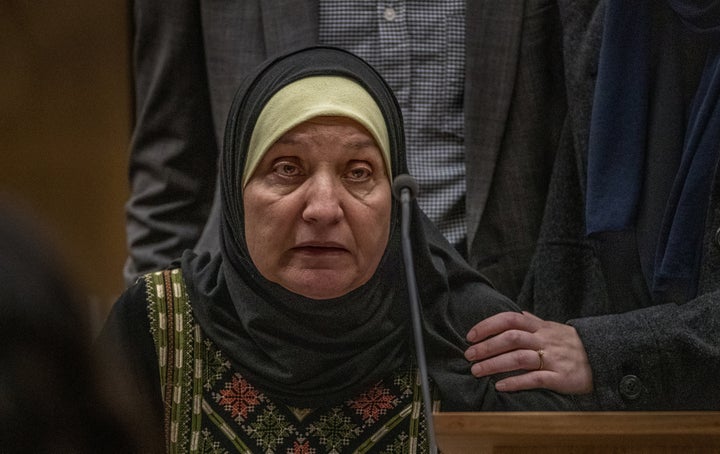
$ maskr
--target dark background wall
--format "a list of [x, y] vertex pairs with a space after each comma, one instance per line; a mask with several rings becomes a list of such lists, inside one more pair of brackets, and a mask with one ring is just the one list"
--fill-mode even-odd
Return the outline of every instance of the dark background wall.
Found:
[[100, 320], [122, 290], [122, 267], [126, 254], [123, 207], [128, 193], [127, 174], [127, 153], [131, 127], [131, 104], [128, 13], [127, 0], [1, 0], [0, 5], [0, 194], [26, 205], [39, 217], [64, 257], [71, 277], [87, 298], [90, 307]]

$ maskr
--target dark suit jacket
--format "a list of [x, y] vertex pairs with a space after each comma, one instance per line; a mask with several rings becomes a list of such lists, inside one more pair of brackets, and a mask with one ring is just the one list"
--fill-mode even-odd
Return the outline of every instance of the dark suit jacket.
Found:
[[[616, 249], [604, 250], [608, 245], [588, 238], [585, 234], [584, 209], [590, 117], [603, 26], [604, 4], [601, 0], [558, 0], [565, 32], [564, 45], [568, 100], [568, 113], [550, 187], [547, 206], [535, 257], [519, 299], [521, 306], [544, 318], [569, 323], [577, 329], [587, 352], [593, 372], [595, 392], [585, 402], [587, 408], [609, 410], [720, 409], [720, 308], [720, 205], [720, 182], [716, 179], [706, 226], [704, 253], [698, 297], [688, 302], [657, 304], [630, 292], [615, 294], [608, 278], [612, 270], [602, 264], [605, 257], [612, 257]], [[632, 281], [638, 281], [645, 286], [642, 274], [629, 269], [616, 272], [627, 274], [627, 289], [633, 288]]]
[[[134, 3], [134, 64], [137, 115], [130, 159], [131, 197], [127, 205], [127, 232], [130, 255], [125, 274], [129, 284], [137, 274], [166, 266], [186, 248], [211, 249], [217, 244], [217, 225], [206, 225], [215, 189], [216, 164], [230, 102], [237, 85], [250, 70], [268, 56], [298, 46], [317, 44], [317, 1], [306, 0], [216, 2], [207, 0], [173, 2], [171, 7], [163, 2], [148, 0]], [[558, 11], [552, 0], [476, 0], [466, 2], [466, 76], [465, 89], [468, 259], [505, 294], [516, 297], [534, 248], [542, 215], [549, 176], [565, 111]]]

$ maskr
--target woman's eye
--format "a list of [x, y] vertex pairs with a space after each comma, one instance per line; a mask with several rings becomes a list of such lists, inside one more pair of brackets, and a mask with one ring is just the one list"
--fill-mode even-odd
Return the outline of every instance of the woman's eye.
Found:
[[275, 165], [274, 170], [277, 173], [283, 176], [297, 176], [300, 172], [299, 168], [295, 165], [290, 163], [279, 163]]
[[349, 178], [356, 180], [364, 180], [370, 177], [372, 173], [370, 169], [365, 167], [357, 167], [350, 170], [348, 174]]

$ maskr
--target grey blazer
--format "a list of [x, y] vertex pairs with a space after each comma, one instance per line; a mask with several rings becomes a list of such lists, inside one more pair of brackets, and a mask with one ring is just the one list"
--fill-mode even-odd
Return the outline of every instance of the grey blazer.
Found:
[[[231, 99], [238, 84], [249, 71], [268, 56], [294, 47], [318, 43], [316, 0], [235, 1], [183, 0], [170, 5], [156, 0], [137, 0], [134, 4], [134, 60], [136, 123], [132, 139], [129, 174], [132, 194], [127, 204], [127, 237], [130, 254], [124, 274], [129, 285], [139, 273], [165, 267], [186, 249], [207, 250], [217, 245], [217, 226], [210, 214], [215, 190], [217, 159]], [[466, 2], [466, 84], [465, 88], [468, 260], [506, 294], [514, 298], [519, 290], [533, 251], [542, 216], [549, 177], [565, 112], [565, 103], [558, 10], [553, 0], [475, 0]]]
[[[601, 258], [613, 252], [600, 250], [604, 246], [585, 237], [584, 211], [589, 125], [602, 30], [604, 3], [600, 0], [558, 0], [565, 32], [564, 50], [567, 79], [568, 112], [549, 192], [548, 202], [535, 256], [519, 299], [521, 306], [544, 318], [563, 322], [569, 319], [580, 335], [592, 367], [595, 392], [583, 402], [588, 409], [617, 410], [639, 410], [720, 409], [720, 241], [720, 182], [716, 179], [707, 222], [699, 296], [692, 301], [657, 305], [632, 295], [613, 295], [604, 274]], [[629, 279], [645, 279], [636, 273]]]

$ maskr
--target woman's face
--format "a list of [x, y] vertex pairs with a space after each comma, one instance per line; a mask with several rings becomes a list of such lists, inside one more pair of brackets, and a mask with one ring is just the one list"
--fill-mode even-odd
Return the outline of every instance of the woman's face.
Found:
[[391, 212], [391, 189], [381, 152], [371, 134], [356, 121], [342, 117], [316, 117], [297, 126], [285, 134], [267, 151], [244, 189], [245, 231], [249, 253], [255, 265], [265, 278], [301, 295], [315, 299], [326, 299], [342, 296], [367, 282], [376, 270], [388, 243]]

